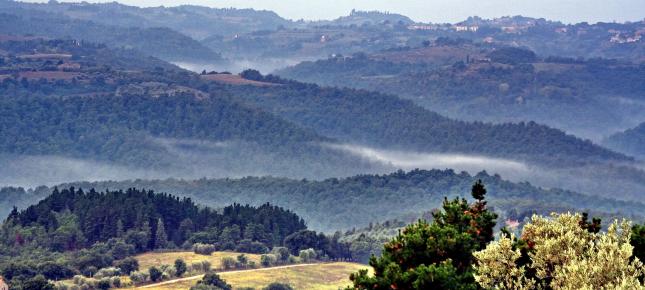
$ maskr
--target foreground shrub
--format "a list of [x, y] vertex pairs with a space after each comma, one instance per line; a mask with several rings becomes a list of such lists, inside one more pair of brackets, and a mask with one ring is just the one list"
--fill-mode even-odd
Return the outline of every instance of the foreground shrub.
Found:
[[630, 243], [631, 233], [631, 224], [624, 220], [622, 222], [614, 221], [606, 233], [599, 233], [595, 227], [590, 227], [581, 214], [552, 214], [550, 218], [535, 215], [525, 227], [520, 239], [504, 234], [485, 249], [473, 254], [478, 260], [476, 280], [484, 288], [507, 289], [642, 289], [643, 285], [639, 278], [645, 274], [645, 269], [639, 259], [632, 256], [633, 247]]

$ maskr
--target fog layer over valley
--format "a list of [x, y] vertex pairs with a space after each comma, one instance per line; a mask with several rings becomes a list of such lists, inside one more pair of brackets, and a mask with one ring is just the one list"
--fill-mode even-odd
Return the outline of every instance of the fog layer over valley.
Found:
[[195, 62], [171, 62], [175, 65], [184, 69], [199, 73], [203, 71], [229, 72], [236, 74], [248, 69], [254, 69], [259, 71], [264, 74], [268, 74], [280, 69], [295, 65], [303, 61], [309, 61], [313, 58], [256, 58], [248, 59], [232, 59], [213, 63]]
[[568, 167], [564, 166], [560, 168], [546, 167], [525, 162], [508, 159], [488, 157], [483, 155], [464, 154], [428, 153], [377, 149], [364, 146], [344, 144], [326, 144], [328, 147], [347, 152], [370, 160], [388, 164], [395, 168], [404, 170], [421, 169], [452, 169], [458, 171], [464, 171], [474, 174], [483, 171], [493, 174], [499, 174], [504, 178], [516, 182], [529, 182], [536, 185], [548, 188], [561, 188], [592, 195], [609, 196], [620, 199], [640, 201], [644, 197], [645, 187], [645, 173], [642, 169], [642, 165], [635, 167], [631, 166], [591, 164], [584, 167]]

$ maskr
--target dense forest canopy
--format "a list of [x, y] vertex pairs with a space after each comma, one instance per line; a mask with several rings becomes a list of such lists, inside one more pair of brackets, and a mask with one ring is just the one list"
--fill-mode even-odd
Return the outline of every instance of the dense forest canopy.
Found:
[[[105, 242], [112, 238], [127, 237], [132, 232], [133, 238], [137, 231], [149, 231], [148, 242], [140, 245], [140, 250], [153, 249], [161, 245], [155, 245], [156, 238], [154, 233], [158, 233], [160, 225], [164, 227], [168, 240], [180, 246], [194, 233], [207, 230], [221, 232], [226, 228], [235, 226], [242, 232], [249, 227], [262, 229], [258, 236], [269, 236], [269, 240], [262, 240], [269, 246], [280, 245], [286, 236], [300, 230], [306, 229], [305, 222], [292, 212], [269, 204], [264, 204], [258, 207], [244, 206], [237, 204], [225, 207], [219, 212], [209, 208], [198, 208], [190, 198], [181, 198], [167, 194], [157, 194], [152, 191], [130, 189], [123, 191], [114, 191], [98, 192], [92, 189], [86, 192], [72, 187], [64, 190], [54, 189], [52, 194], [37, 204], [20, 211], [14, 210], [8, 217], [6, 222], [23, 228], [42, 227], [45, 232], [59, 234], [59, 238], [52, 240], [50, 246], [51, 250], [73, 250], [85, 247], [98, 242]], [[13, 241], [19, 245], [41, 237], [21, 235], [20, 240]], [[77, 221], [75, 225], [65, 224], [71, 219]], [[66, 226], [75, 226], [78, 228], [63, 228]], [[71, 232], [72, 236], [65, 236]]]
[[422, 108], [407, 100], [403, 100], [394, 96], [370, 91], [321, 87], [310, 84], [293, 83], [285, 86], [263, 88], [243, 87], [237, 89], [236, 94], [247, 102], [271, 112], [306, 128], [310, 128], [325, 135], [342, 140], [386, 148], [432, 152], [478, 153], [487, 155], [512, 157], [547, 164], [552, 161], [561, 164], [569, 164], [584, 160], [597, 161], [605, 160], [626, 161], [630, 158], [567, 134], [561, 131], [531, 122], [515, 124], [509, 123], [495, 125], [481, 122], [463, 122], [447, 118]]
[[[372, 222], [377, 222], [397, 218], [405, 220], [439, 206], [444, 196], [460, 196], [467, 191], [474, 181], [481, 179], [488, 187], [490, 204], [495, 207], [501, 216], [520, 220], [534, 213], [548, 214], [552, 211], [582, 210], [591, 211], [597, 215], [610, 216], [623, 215], [641, 219], [643, 205], [638, 202], [628, 202], [588, 195], [557, 189], [543, 189], [527, 183], [515, 183], [504, 180], [499, 176], [483, 172], [476, 175], [450, 170], [415, 170], [407, 172], [402, 171], [381, 175], [361, 175], [345, 178], [333, 178], [320, 181], [310, 180], [298, 180], [270, 177], [249, 177], [237, 179], [163, 180], [140, 180], [101, 182], [84, 182], [62, 185], [64, 187], [73, 186], [85, 188], [109, 189], [148, 188], [165, 192], [178, 192], [198, 202], [215, 207], [225, 206], [231, 202], [259, 205], [268, 202], [290, 209], [302, 217], [312, 229], [328, 231], [364, 226]], [[42, 188], [36, 191], [24, 192], [28, 196], [44, 196], [50, 188]]]

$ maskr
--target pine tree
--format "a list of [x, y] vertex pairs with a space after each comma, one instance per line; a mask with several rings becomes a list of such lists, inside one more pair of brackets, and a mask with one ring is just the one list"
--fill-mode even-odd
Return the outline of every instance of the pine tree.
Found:
[[150, 222], [146, 219], [145, 219], [141, 228], [141, 231], [145, 234], [146, 244], [148, 248], [154, 248], [151, 246], [152, 240], [152, 232], [149, 223]]
[[124, 228], [123, 223], [121, 219], [119, 219], [117, 220], [116, 229], [116, 237], [121, 238], [124, 236]]
[[163, 221], [160, 217], [157, 223], [157, 227], [155, 235], [155, 248], [159, 249], [164, 248], [167, 246], [168, 238], [165, 229]]
[[485, 196], [486, 190], [480, 180], [472, 188], [471, 194], [477, 201], [470, 205], [465, 199], [444, 200], [443, 210], [433, 214], [433, 222], [429, 223], [423, 220], [408, 226], [394, 239], [385, 245], [381, 258], [371, 257], [369, 264], [374, 268], [374, 275], [368, 275], [367, 270], [362, 270], [349, 276], [353, 283], [353, 289], [478, 289], [473, 274], [472, 266], [474, 259], [473, 252], [484, 248], [486, 244], [493, 239], [492, 233], [497, 215], [486, 208]]

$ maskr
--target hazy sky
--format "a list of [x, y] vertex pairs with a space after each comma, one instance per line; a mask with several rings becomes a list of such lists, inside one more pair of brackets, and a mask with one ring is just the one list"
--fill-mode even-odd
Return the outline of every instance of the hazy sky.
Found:
[[[292, 19], [298, 19], [303, 18], [308, 20], [325, 19], [330, 19], [349, 14], [350, 9], [388, 11], [403, 14], [417, 21], [428, 22], [457, 22], [463, 20], [469, 16], [477, 15], [487, 18], [512, 15], [522, 15], [534, 17], [542, 17], [552, 20], [558, 20], [569, 23], [586, 21], [592, 23], [600, 21], [608, 22], [615, 21], [637, 21], [645, 18], [645, 0], [185, 0], [181, 1], [171, 0], [120, 0], [121, 3], [139, 6], [173, 6], [183, 4], [194, 4], [213, 7], [226, 7], [249, 8], [272, 10], [284, 17]], [[101, 0], [87, 0], [91, 2], [109, 2]]]

